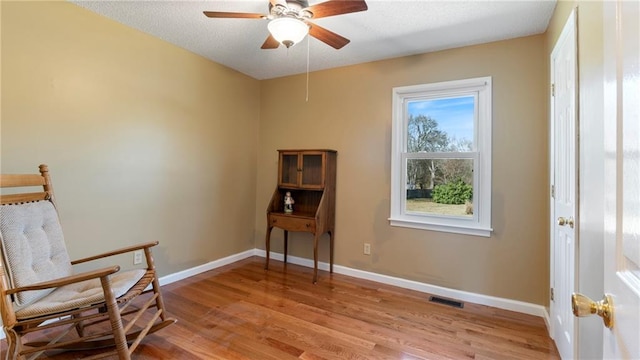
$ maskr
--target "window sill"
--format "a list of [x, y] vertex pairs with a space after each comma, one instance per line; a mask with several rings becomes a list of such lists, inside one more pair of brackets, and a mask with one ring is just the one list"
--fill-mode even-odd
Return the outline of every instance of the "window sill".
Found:
[[475, 236], [490, 237], [493, 230], [492, 228], [472, 227], [453, 225], [449, 225], [428, 223], [396, 218], [389, 218], [390, 224], [392, 226], [411, 228], [425, 230], [429, 230]]

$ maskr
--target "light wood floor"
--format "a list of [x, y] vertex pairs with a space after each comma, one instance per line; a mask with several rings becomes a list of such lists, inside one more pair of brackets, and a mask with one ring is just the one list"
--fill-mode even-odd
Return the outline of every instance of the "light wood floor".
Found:
[[[263, 269], [265, 259], [254, 257], [165, 286], [162, 291], [169, 311], [179, 322], [147, 337], [134, 353], [135, 359], [338, 359], [560, 359], [557, 351], [547, 332], [542, 318], [468, 303], [461, 309], [429, 302], [427, 294], [320, 271], [317, 285], [311, 283], [312, 269], [273, 261], [269, 272]], [[68, 353], [43, 355], [41, 359], [78, 359], [91, 353]], [[2, 357], [7, 347], [2, 345]]]

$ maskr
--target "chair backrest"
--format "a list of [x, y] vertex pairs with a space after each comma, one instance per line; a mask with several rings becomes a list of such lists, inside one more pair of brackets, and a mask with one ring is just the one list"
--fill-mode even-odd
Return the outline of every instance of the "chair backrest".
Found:
[[[46, 165], [40, 165], [40, 175], [0, 175], [0, 188], [42, 186], [43, 192], [0, 194], [0, 248], [4, 267], [7, 278], [1, 281], [11, 287], [18, 287], [71, 275], [72, 270], [57, 212], [53, 202], [53, 193]], [[52, 290], [40, 290], [21, 293], [14, 298], [15, 305], [20, 306], [27, 304], [49, 293]]]

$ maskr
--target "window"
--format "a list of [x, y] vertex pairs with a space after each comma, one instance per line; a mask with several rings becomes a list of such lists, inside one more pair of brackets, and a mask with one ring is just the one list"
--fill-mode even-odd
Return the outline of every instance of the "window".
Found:
[[391, 199], [391, 225], [490, 237], [491, 230], [491, 131], [492, 123], [491, 76], [471, 79], [393, 88], [393, 105]]

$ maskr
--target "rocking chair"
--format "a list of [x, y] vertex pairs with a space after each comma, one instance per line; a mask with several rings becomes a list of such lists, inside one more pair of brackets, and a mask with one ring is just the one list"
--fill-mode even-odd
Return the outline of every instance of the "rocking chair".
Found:
[[[18, 175], [0, 175], [0, 188], [41, 186], [41, 192], [0, 193], [0, 311], [8, 345], [7, 359], [35, 359], [47, 350], [81, 350], [106, 348], [106, 352], [89, 357], [93, 359], [116, 355], [120, 359], [130, 359], [132, 353], [146, 335], [172, 324], [177, 320], [167, 317], [150, 249], [159, 242], [151, 242], [81, 259], [71, 261], [67, 252], [55, 205], [53, 191], [47, 166], [40, 164], [40, 174]], [[74, 274], [72, 270], [74, 265], [135, 251], [143, 251], [146, 258], [146, 267], [122, 272], [117, 265]], [[41, 337], [54, 336], [43, 341]]]

